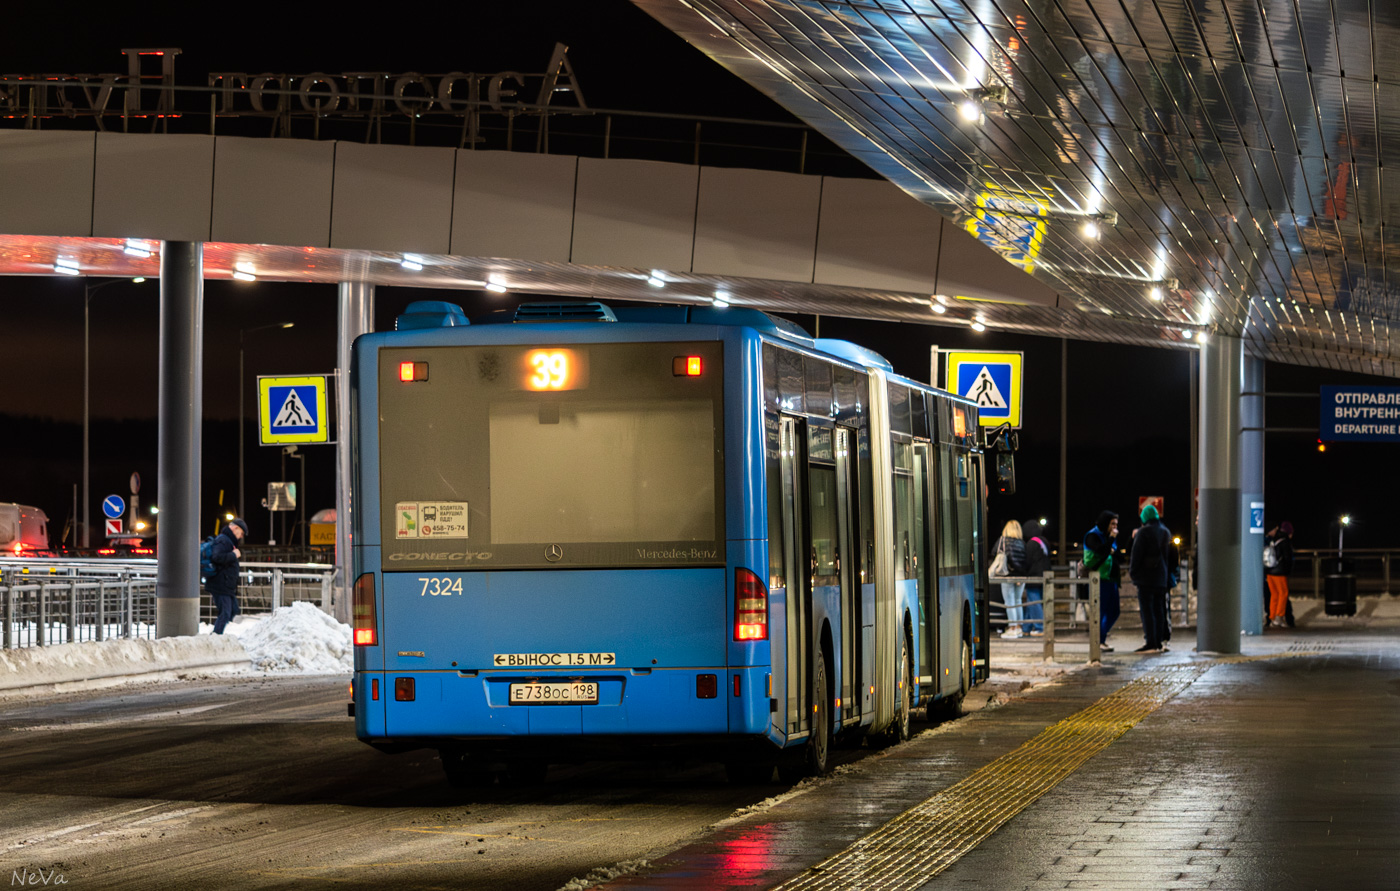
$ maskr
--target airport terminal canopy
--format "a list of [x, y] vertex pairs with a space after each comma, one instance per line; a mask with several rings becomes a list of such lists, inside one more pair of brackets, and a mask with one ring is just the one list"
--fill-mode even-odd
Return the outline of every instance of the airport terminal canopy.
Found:
[[1202, 331], [1243, 337], [1247, 353], [1277, 361], [1387, 375], [1396, 374], [1397, 255], [1386, 236], [1397, 224], [1397, 188], [1382, 177], [1385, 163], [1400, 160], [1400, 140], [1385, 141], [1400, 116], [1400, 59], [1388, 50], [1400, 33], [1400, 6], [1359, 0], [1299, 4], [1290, 0], [1154, 0], [1126, 5], [1115, 0], [847, 0], [635, 0], [638, 6], [894, 182], [1060, 294], [1059, 307], [952, 302], [948, 317], [984, 316], [995, 327], [1089, 339], [1188, 344]]

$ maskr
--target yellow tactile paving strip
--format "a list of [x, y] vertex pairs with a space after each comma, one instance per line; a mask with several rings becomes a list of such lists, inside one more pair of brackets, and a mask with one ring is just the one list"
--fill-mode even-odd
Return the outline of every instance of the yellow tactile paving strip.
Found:
[[1094, 756], [1216, 665], [1235, 658], [1161, 668], [1133, 681], [1090, 706], [1048, 728], [1013, 751], [993, 761], [965, 779], [925, 800], [840, 852], [777, 887], [785, 891], [827, 889], [846, 891], [850, 889], [916, 889], [927, 883]]

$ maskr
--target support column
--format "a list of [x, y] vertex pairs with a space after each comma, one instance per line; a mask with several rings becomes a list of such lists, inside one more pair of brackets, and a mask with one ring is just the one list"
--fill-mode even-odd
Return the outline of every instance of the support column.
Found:
[[362, 282], [341, 282], [338, 289], [337, 384], [337, 419], [336, 560], [336, 576], [333, 588], [331, 613], [337, 620], [349, 624], [351, 617], [351, 599], [350, 586], [353, 582], [353, 563], [350, 538], [350, 529], [353, 506], [350, 500], [352, 465], [350, 445], [350, 388], [351, 346], [356, 336], [373, 331], [374, 285]]
[[161, 249], [158, 431], [159, 553], [156, 589], [156, 637], [195, 635], [199, 629], [199, 561], [202, 387], [202, 243], [163, 241]]
[[1243, 532], [1240, 561], [1241, 571], [1241, 630], [1248, 634], [1262, 634], [1264, 617], [1263, 600], [1264, 571], [1262, 556], [1264, 532], [1264, 452], [1265, 448], [1264, 363], [1262, 359], [1243, 356], [1240, 448], [1241, 458], [1241, 496], [1240, 513]]
[[1199, 559], [1200, 565], [1197, 652], [1235, 654], [1240, 652], [1241, 583], [1240, 574], [1241, 531], [1239, 510], [1240, 498], [1240, 406], [1242, 342], [1236, 337], [1213, 334], [1203, 342], [1200, 352], [1200, 428]]

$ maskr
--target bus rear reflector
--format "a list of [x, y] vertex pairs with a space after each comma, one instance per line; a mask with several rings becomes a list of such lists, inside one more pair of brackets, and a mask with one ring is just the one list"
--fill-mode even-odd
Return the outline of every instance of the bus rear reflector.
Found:
[[415, 679], [411, 677], [399, 677], [395, 679], [395, 701], [415, 701]]
[[377, 642], [377, 619], [375, 601], [374, 573], [365, 573], [358, 577], [354, 586], [352, 611], [353, 629], [353, 641], [355, 646], [375, 646]]
[[761, 580], [750, 570], [739, 567], [736, 571], [735, 586], [735, 599], [736, 605], [734, 639], [739, 641], [768, 639], [768, 627], [767, 590]]
[[696, 680], [696, 692], [697, 698], [706, 699], [712, 699], [717, 697], [717, 676], [714, 674], [698, 674]]

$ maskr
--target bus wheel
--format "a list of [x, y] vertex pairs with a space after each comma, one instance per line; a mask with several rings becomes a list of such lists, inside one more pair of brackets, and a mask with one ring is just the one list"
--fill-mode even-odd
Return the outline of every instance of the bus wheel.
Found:
[[770, 761], [731, 761], [725, 763], [725, 770], [728, 781], [734, 785], [759, 785], [768, 784], [773, 778], [774, 764]]
[[907, 638], [901, 633], [901, 645], [897, 689], [898, 700], [896, 714], [889, 733], [891, 742], [896, 743], [908, 740], [911, 734], [911, 724], [913, 692], [913, 675], [910, 664]]
[[819, 776], [825, 773], [829, 766], [829, 758], [832, 739], [830, 701], [825, 654], [817, 653], [813, 679], [814, 708], [811, 733], [799, 756], [779, 761], [777, 774], [783, 783], [795, 783], [808, 776]]
[[494, 780], [494, 775], [488, 766], [484, 766], [474, 759], [468, 750], [460, 748], [443, 748], [438, 751], [449, 785], [460, 788], [471, 788], [491, 785]]
[[907, 638], [901, 633], [901, 645], [896, 682], [897, 699], [895, 713], [890, 724], [880, 733], [869, 738], [870, 745], [877, 747], [891, 746], [908, 739], [911, 734], [911, 720], [913, 692], [912, 681], [912, 673], [909, 662]]
[[930, 706], [930, 718], [940, 721], [954, 720], [964, 714], [963, 705], [966, 696], [972, 687], [974, 670], [971, 644], [965, 637], [961, 643], [960, 660], [960, 679], [958, 692], [941, 698]]
[[825, 654], [818, 652], [814, 669], [814, 707], [812, 733], [808, 743], [806, 755], [806, 765], [808, 773], [813, 776], [820, 776], [828, 771], [832, 736], [829, 686]]

